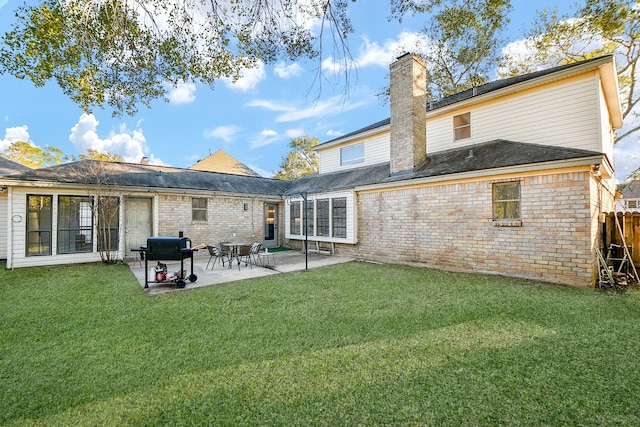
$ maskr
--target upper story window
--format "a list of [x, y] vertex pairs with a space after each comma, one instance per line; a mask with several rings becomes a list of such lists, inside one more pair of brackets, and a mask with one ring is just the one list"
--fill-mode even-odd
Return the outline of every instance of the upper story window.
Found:
[[340, 149], [341, 161], [341, 165], [343, 166], [361, 163], [365, 162], [364, 161], [364, 144], [362, 143], [347, 146]]
[[200, 221], [207, 222], [207, 198], [192, 198], [192, 221]]
[[464, 114], [453, 116], [454, 137], [454, 141], [469, 138], [471, 137], [470, 113], [466, 113]]

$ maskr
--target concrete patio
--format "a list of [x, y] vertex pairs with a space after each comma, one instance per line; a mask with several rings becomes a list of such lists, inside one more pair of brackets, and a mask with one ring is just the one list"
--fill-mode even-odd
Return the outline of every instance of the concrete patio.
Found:
[[[212, 269], [213, 259], [207, 270], [206, 266], [209, 260], [209, 254], [197, 253], [194, 256], [193, 274], [197, 275], [197, 279], [194, 283], [187, 281], [186, 288], [178, 289], [175, 282], [154, 282], [156, 261], [148, 261], [148, 287], [144, 290], [150, 295], [156, 295], [168, 292], [182, 291], [186, 290], [236, 281], [278, 274], [304, 270], [308, 261], [308, 269], [351, 261], [351, 258], [315, 253], [309, 253], [307, 258], [302, 252], [291, 250], [269, 254], [275, 256], [275, 265], [268, 265], [264, 267], [260, 265], [246, 266], [243, 262], [239, 269], [235, 261], [232, 267], [224, 266], [218, 261]], [[129, 261], [128, 265], [140, 284], [144, 287], [145, 277], [145, 261]], [[167, 265], [168, 274], [180, 271], [180, 261], [160, 261]], [[191, 259], [184, 259], [184, 268], [190, 275]], [[270, 255], [266, 262], [274, 264]]]

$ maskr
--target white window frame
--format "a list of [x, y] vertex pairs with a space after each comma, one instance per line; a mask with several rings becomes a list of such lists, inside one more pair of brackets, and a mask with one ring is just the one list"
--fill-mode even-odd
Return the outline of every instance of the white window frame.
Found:
[[453, 118], [453, 135], [454, 141], [457, 141], [471, 138], [471, 119], [470, 112], [456, 115]]
[[356, 143], [358, 144], [353, 144], [340, 148], [340, 162], [341, 166], [347, 166], [357, 164], [364, 163], [364, 143]]
[[[308, 220], [313, 222], [313, 226], [309, 222], [308, 227], [309, 233], [308, 240], [322, 242], [346, 243], [351, 244], [357, 243], [357, 216], [355, 198], [354, 192], [334, 192], [330, 193], [315, 194], [307, 196], [307, 201], [309, 208], [309, 212], [313, 212], [313, 218], [310, 216]], [[300, 212], [304, 214], [304, 199], [299, 196], [286, 199], [287, 214], [285, 217], [285, 225], [286, 229], [285, 238], [295, 240], [305, 240], [304, 229], [304, 216], [301, 215], [298, 227], [293, 226], [294, 233], [292, 233], [291, 206], [294, 203], [300, 203]], [[345, 237], [337, 237], [333, 235], [335, 225], [333, 219], [333, 200], [344, 198], [346, 202], [346, 233]], [[327, 236], [321, 236], [317, 235], [318, 230], [317, 221], [317, 200], [329, 200], [329, 222], [328, 226], [329, 232]], [[296, 228], [300, 230], [295, 234]]]

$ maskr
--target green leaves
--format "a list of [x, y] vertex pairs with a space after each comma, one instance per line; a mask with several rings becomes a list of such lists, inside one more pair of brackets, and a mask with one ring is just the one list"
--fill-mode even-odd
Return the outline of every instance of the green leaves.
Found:
[[635, 1], [625, 0], [586, 0], [567, 15], [559, 15], [557, 11], [543, 10], [537, 17], [528, 35], [531, 51], [525, 58], [506, 58], [502, 59], [503, 77], [531, 71], [538, 65], [560, 65], [607, 54], [614, 54], [616, 59], [623, 117], [625, 121], [624, 132], [617, 135], [617, 142], [639, 130], [640, 123], [630, 123], [629, 119], [635, 118], [633, 111], [640, 100], [640, 92], [635, 84], [636, 72], [640, 55], [640, 12]]
[[295, 138], [291, 140], [290, 145], [291, 150], [283, 160], [280, 166], [280, 170], [274, 175], [274, 179], [293, 180], [319, 172], [319, 160], [317, 155], [313, 152], [313, 148], [319, 144], [318, 138], [308, 136]]
[[38, 4], [21, 6], [16, 13], [17, 20], [11, 31], [4, 35], [0, 49], [0, 73], [7, 72], [19, 78], [28, 78], [39, 87], [53, 79], [68, 97], [86, 111], [96, 107], [111, 107], [115, 114], [135, 114], [140, 105], [149, 106], [152, 100], [164, 97], [167, 84], [174, 85], [182, 81], [203, 83], [212, 87], [217, 79], [224, 77], [237, 79], [243, 69], [255, 66], [259, 61], [272, 62], [284, 57], [292, 59], [318, 56], [318, 51], [313, 47], [318, 38], [309, 31], [315, 20], [337, 28], [343, 33], [350, 31], [345, 2], [340, 1], [330, 7], [330, 2], [319, 0], [301, 4], [297, 0], [201, 1], [186, 2], [107, 0], [88, 3], [82, 0], [45, 0]]

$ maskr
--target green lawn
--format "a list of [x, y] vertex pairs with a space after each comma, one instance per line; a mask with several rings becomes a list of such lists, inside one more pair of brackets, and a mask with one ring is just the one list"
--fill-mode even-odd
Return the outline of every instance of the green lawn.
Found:
[[6, 270], [0, 264], [0, 425], [50, 425], [324, 425], [329, 426], [390, 425], [476, 426], [481, 425], [640, 425], [640, 291], [612, 293], [489, 276], [447, 273], [433, 270], [353, 262], [325, 268], [149, 297], [125, 266], [89, 265]]

